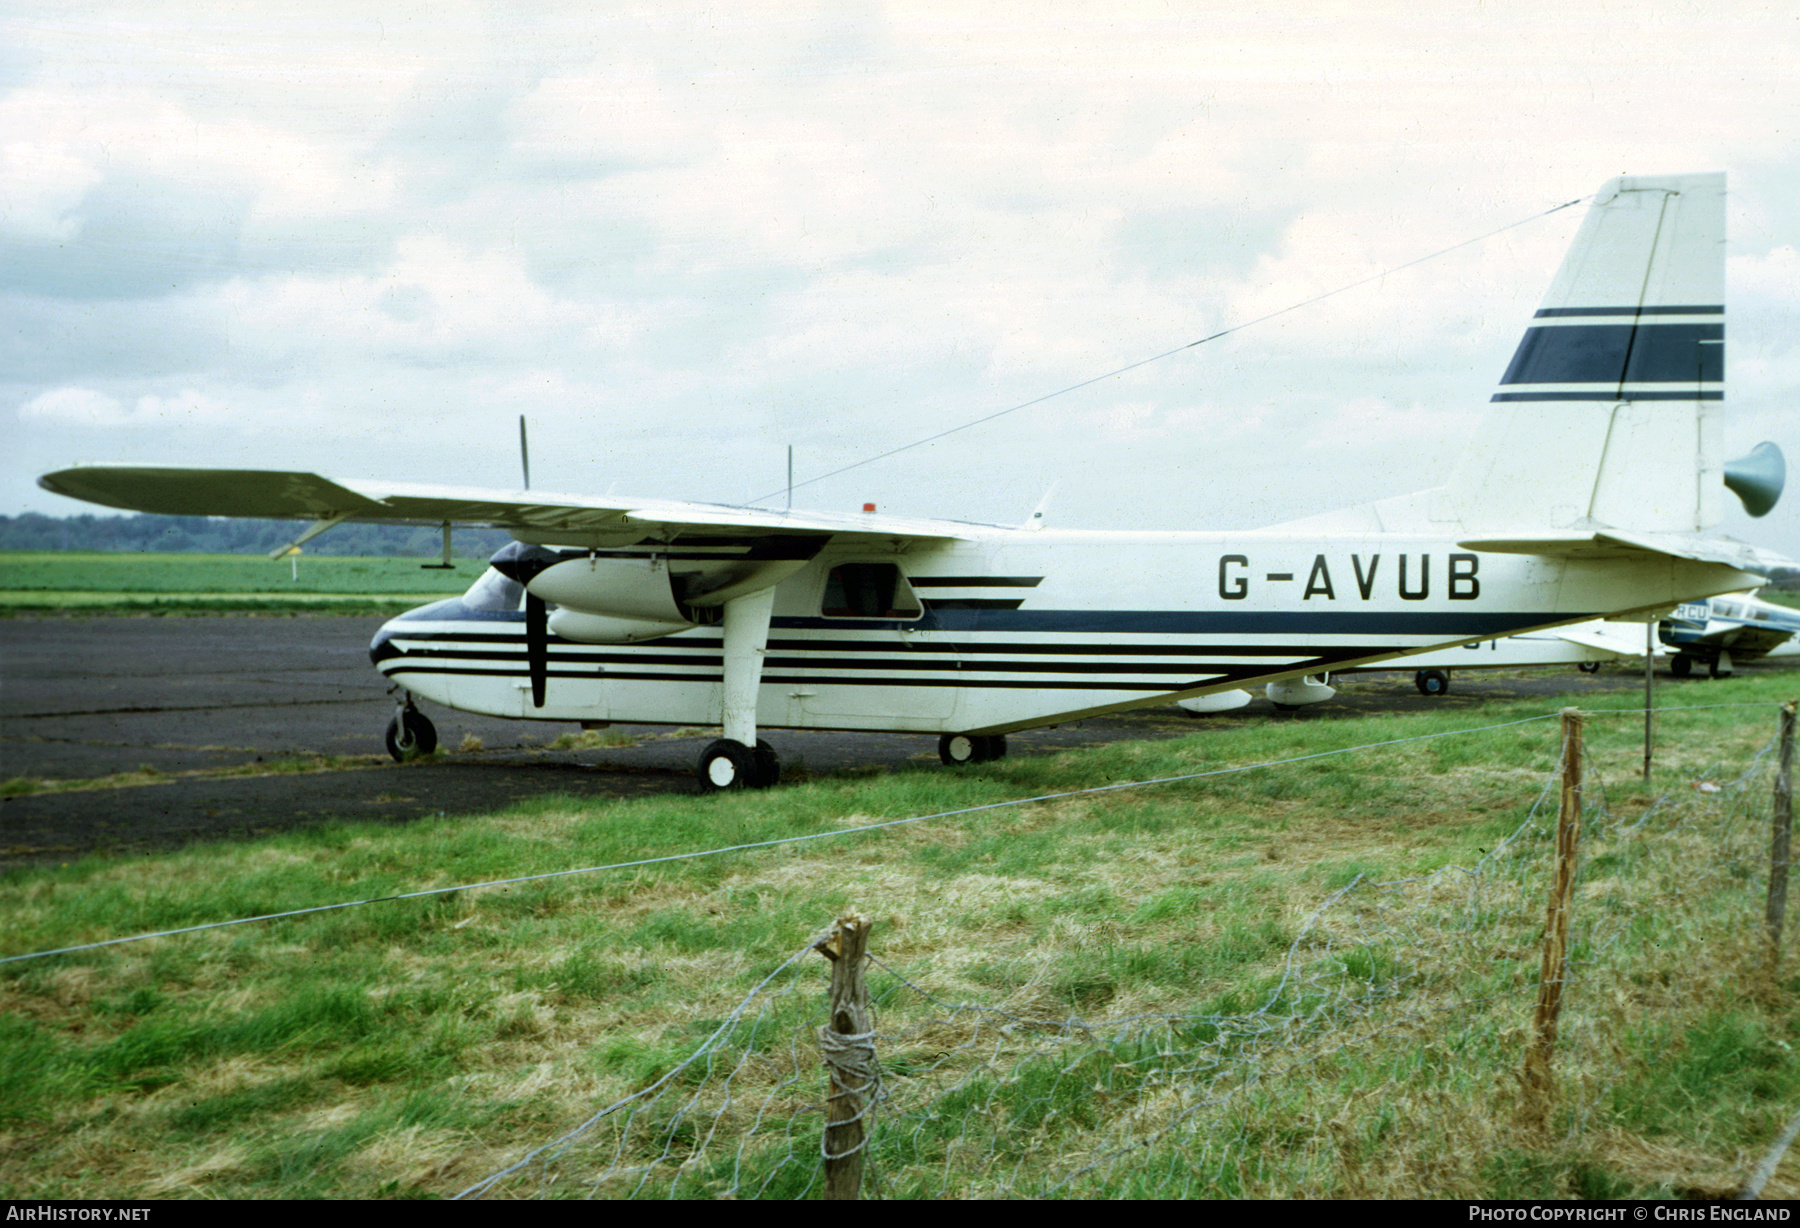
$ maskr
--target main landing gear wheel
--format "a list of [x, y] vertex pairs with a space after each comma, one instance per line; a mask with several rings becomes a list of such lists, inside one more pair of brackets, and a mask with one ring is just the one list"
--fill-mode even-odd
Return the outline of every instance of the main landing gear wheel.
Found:
[[1594, 674], [1599, 671], [1601, 662], [1582, 662], [1577, 664], [1577, 667], [1580, 672], [1588, 674]]
[[1678, 654], [1670, 660], [1670, 670], [1672, 675], [1679, 678], [1689, 677], [1692, 671], [1693, 663], [1693, 658], [1685, 654]]
[[982, 736], [961, 734], [940, 736], [938, 751], [942, 762], [948, 766], [959, 766], [969, 763], [986, 762], [1003, 758], [1006, 753], [1006, 740], [1003, 734]]
[[777, 754], [767, 741], [759, 739], [756, 744], [753, 753], [756, 766], [756, 780], [753, 787], [770, 788], [779, 783], [781, 772], [781, 764]]
[[778, 755], [767, 742], [759, 739], [754, 750], [732, 739], [718, 739], [709, 744], [701, 754], [698, 764], [698, 778], [703, 792], [710, 792], [771, 787], [779, 781], [781, 769]]
[[1421, 694], [1428, 696], [1437, 696], [1446, 693], [1450, 688], [1450, 678], [1444, 671], [1434, 670], [1420, 670], [1415, 673], [1415, 686]]
[[415, 758], [431, 755], [437, 749], [437, 736], [435, 728], [429, 719], [415, 709], [408, 707], [394, 717], [386, 728], [385, 741], [388, 752], [397, 762], [405, 762]]

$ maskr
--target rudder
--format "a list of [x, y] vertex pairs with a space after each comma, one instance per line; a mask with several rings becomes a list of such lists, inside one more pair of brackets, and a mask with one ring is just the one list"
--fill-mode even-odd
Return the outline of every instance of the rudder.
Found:
[[1433, 518], [1474, 526], [1612, 527], [1631, 530], [1692, 533], [1712, 528], [1722, 516], [1724, 492], [1717, 414], [1724, 394], [1724, 173], [1614, 179], [1601, 189], [1491, 399], [1491, 410], [1434, 509]]

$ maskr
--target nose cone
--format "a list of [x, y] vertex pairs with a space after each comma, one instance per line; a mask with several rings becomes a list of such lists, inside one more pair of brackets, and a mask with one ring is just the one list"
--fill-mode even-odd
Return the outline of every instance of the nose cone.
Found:
[[460, 607], [460, 599], [450, 598], [412, 609], [388, 621], [376, 633], [371, 642], [369, 650], [372, 663], [380, 670], [386, 661], [406, 655], [406, 650], [397, 643], [398, 639], [407, 634], [407, 624], [414, 621], [433, 618]]
[[370, 644], [369, 651], [372, 664], [378, 669], [388, 660], [403, 655], [403, 650], [394, 642], [399, 634], [399, 624], [401, 620], [397, 618], [387, 622], [376, 632]]

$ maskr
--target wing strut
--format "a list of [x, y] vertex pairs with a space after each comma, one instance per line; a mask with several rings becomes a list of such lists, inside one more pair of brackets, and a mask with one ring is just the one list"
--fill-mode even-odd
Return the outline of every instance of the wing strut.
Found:
[[272, 560], [278, 560], [305, 543], [350, 518], [354, 514], [350, 512], [342, 512], [321, 518], [295, 539], [271, 552], [268, 557]]
[[420, 564], [421, 569], [444, 570], [454, 570], [454, 564], [452, 560], [452, 524], [448, 519], [441, 523], [442, 543], [442, 562], [435, 564]]

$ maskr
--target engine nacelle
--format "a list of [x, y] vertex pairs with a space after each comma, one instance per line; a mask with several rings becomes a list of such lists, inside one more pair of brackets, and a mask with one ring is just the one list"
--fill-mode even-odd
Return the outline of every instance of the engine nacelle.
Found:
[[587, 614], [603, 615], [619, 619], [691, 625], [676, 599], [668, 563], [664, 558], [626, 559], [589, 556], [558, 562], [537, 573], [526, 583], [527, 591], [543, 600]]
[[591, 644], [625, 644], [657, 639], [693, 627], [693, 622], [659, 622], [648, 620], [622, 618], [593, 614], [562, 607], [550, 613], [546, 627], [550, 633], [573, 642]]
[[679, 554], [605, 558], [593, 552], [562, 551], [515, 541], [492, 556], [493, 569], [525, 586], [531, 596], [554, 606], [546, 628], [553, 634], [575, 642], [600, 644], [637, 642], [659, 638], [697, 625], [718, 623], [722, 607], [732, 599], [772, 587], [804, 568], [823, 542], [810, 538], [787, 539], [746, 549], [739, 556], [701, 557]]

